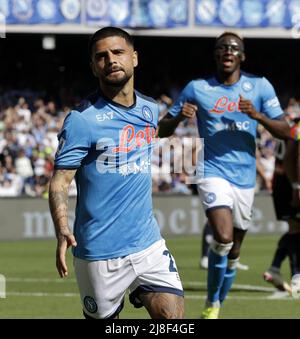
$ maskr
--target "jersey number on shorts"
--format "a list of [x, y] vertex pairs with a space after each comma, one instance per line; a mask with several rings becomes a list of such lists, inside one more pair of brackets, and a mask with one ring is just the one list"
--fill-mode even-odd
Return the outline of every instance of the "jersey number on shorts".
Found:
[[167, 250], [166, 249], [163, 253], [163, 255], [169, 256], [170, 260], [169, 271], [172, 272], [177, 272], [177, 269], [175, 268], [173, 259], [171, 253]]

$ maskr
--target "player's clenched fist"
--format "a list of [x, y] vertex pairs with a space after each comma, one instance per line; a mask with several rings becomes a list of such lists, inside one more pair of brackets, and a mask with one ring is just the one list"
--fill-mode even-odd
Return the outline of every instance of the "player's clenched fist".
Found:
[[191, 118], [195, 117], [195, 115], [197, 111], [198, 107], [196, 105], [186, 102], [185, 102], [182, 107], [181, 111], [181, 115], [186, 118]]
[[251, 100], [246, 99], [242, 96], [240, 95], [239, 105], [239, 109], [241, 112], [246, 114], [253, 119], [257, 120], [258, 119], [260, 115], [256, 110], [251, 101]]

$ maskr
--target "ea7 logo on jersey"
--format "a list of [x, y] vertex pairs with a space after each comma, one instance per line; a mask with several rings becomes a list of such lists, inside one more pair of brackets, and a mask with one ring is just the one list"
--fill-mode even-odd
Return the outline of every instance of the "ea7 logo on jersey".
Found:
[[108, 112], [96, 115], [96, 120], [99, 122], [103, 122], [107, 120], [112, 120], [114, 116], [114, 112], [110, 111], [112, 112]]

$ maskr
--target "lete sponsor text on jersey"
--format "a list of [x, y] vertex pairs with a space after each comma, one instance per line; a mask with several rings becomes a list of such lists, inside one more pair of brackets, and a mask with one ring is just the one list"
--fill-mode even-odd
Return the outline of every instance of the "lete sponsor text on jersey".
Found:
[[211, 110], [209, 110], [210, 113], [221, 114], [225, 113], [226, 112], [240, 112], [239, 106], [240, 98], [239, 98], [237, 102], [230, 101], [228, 97], [227, 96], [223, 96], [217, 100], [214, 106]]
[[112, 151], [114, 153], [128, 153], [137, 148], [143, 147], [146, 144], [151, 144], [152, 141], [155, 137], [155, 128], [151, 127], [148, 123], [145, 128], [137, 131], [136, 130], [134, 126], [130, 124], [128, 124], [123, 128], [121, 133], [120, 134], [120, 142], [119, 147], [114, 148]]

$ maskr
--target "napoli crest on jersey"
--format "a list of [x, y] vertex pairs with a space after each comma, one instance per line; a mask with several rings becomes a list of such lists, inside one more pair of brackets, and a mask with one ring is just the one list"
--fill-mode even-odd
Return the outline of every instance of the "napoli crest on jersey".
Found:
[[142, 111], [142, 113], [144, 117], [147, 121], [152, 122], [153, 120], [153, 115], [151, 109], [147, 106], [143, 106]]
[[254, 87], [252, 83], [248, 81], [246, 81], [242, 83], [242, 88], [245, 92], [249, 92], [254, 89], [252, 88]]
[[89, 296], [86, 296], [84, 299], [84, 305], [86, 309], [89, 313], [93, 313], [92, 314], [97, 312], [98, 308], [96, 301], [94, 300], [95, 299]]
[[205, 202], [209, 204], [211, 204], [216, 201], [217, 197], [215, 193], [211, 192], [207, 194], [205, 198]]

